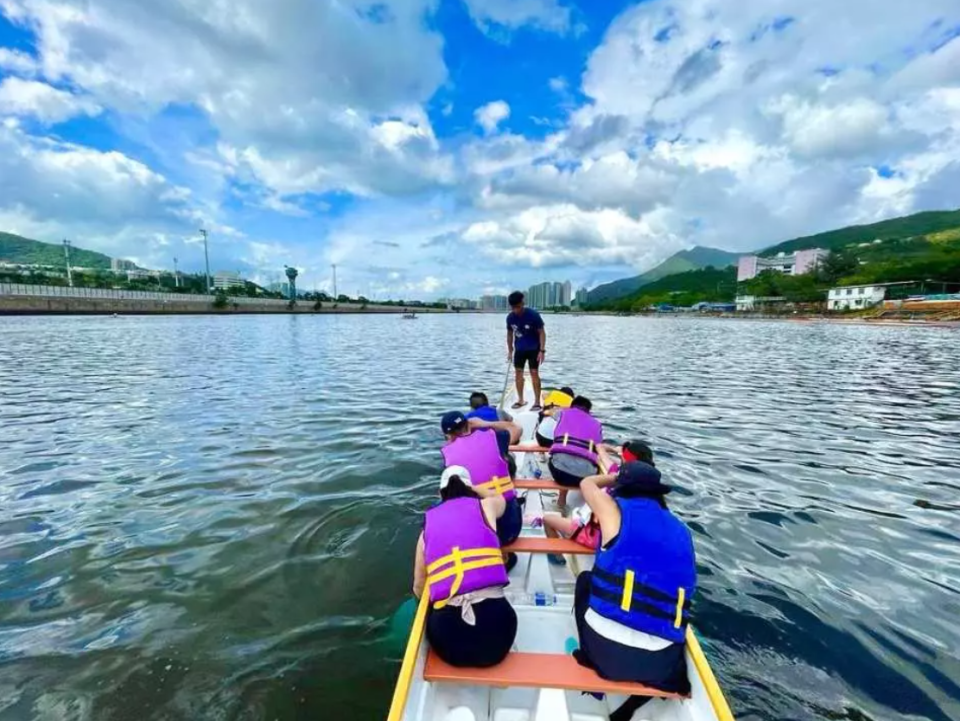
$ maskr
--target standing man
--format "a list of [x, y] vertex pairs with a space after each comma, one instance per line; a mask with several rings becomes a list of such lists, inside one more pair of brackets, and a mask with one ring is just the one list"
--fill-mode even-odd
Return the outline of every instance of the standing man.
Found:
[[508, 358], [513, 360], [518, 400], [511, 408], [518, 409], [524, 407], [524, 368], [528, 363], [535, 395], [531, 411], [541, 411], [541, 382], [539, 374], [539, 366], [544, 361], [546, 337], [544, 323], [539, 313], [532, 309], [526, 308], [524, 304], [525, 297], [522, 292], [516, 291], [510, 294], [508, 300], [511, 310], [507, 317], [507, 340]]

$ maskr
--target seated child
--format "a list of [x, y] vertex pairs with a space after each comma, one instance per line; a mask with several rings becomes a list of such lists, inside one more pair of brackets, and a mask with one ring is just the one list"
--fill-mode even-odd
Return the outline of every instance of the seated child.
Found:
[[[567, 519], [561, 513], [551, 512], [545, 513], [541, 519], [534, 519], [534, 526], [543, 525], [546, 535], [551, 538], [566, 537], [588, 548], [596, 550], [601, 544], [600, 528], [588, 505], [584, 504], [572, 511], [571, 516]], [[620, 450], [620, 456], [623, 462], [640, 461], [655, 467], [652, 449], [646, 442], [636, 440], [625, 443]], [[619, 472], [619, 466], [611, 456], [617, 450], [609, 445], [604, 444], [598, 447], [598, 454], [602, 466], [608, 469], [608, 473], [613, 474]], [[566, 561], [561, 554], [548, 554], [548, 560], [555, 565], [565, 565]]]

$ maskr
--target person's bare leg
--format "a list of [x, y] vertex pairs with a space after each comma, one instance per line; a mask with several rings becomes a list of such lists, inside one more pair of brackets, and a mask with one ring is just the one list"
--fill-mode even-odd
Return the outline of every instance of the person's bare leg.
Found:
[[533, 405], [539, 407], [542, 405], [542, 394], [541, 381], [538, 368], [537, 370], [531, 369], [531, 377], [534, 393], [534, 398]]
[[571, 528], [571, 520], [563, 517], [560, 513], [549, 512], [544, 514], [543, 519], [544, 530], [547, 536], [555, 539], [572, 535]]
[[509, 431], [510, 433], [510, 441], [511, 445], [518, 445], [522, 435], [523, 431], [522, 427], [516, 423], [512, 423]]
[[[571, 521], [556, 513], [546, 513], [543, 518], [544, 531], [548, 538], [558, 539], [561, 538], [561, 533], [570, 533]], [[551, 554], [548, 554], [548, 560], [551, 564], [561, 566], [566, 565], [566, 561], [562, 554]]]
[[562, 509], [566, 508], [566, 504], [567, 500], [568, 490], [564, 489], [564, 490], [559, 491], [558, 499], [557, 503], [558, 507]]
[[[515, 370], [515, 381], [517, 393], [517, 401], [521, 406], [523, 405], [525, 386], [525, 381], [523, 367]], [[514, 408], [519, 407], [514, 404]]]

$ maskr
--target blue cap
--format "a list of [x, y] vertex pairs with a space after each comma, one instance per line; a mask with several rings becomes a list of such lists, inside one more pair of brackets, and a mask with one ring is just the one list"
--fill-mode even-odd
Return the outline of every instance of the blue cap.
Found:
[[444, 434], [449, 434], [465, 428], [468, 422], [464, 414], [459, 411], [453, 411], [445, 414], [441, 420], [441, 429]]

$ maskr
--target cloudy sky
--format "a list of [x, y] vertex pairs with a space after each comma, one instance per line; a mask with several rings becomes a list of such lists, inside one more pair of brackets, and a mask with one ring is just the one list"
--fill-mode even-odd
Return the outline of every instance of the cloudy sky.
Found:
[[155, 267], [202, 268], [201, 224], [211, 232], [211, 265], [270, 282], [286, 263], [301, 268], [304, 287], [329, 288], [331, 263], [337, 263], [341, 291], [384, 297], [472, 296], [551, 279], [590, 285], [643, 270], [694, 244], [746, 251], [798, 235], [925, 209], [960, 208], [960, 2], [949, 0], [652, 0], [640, 4], [602, 0], [0, 0], [0, 229], [55, 243], [61, 239]]

